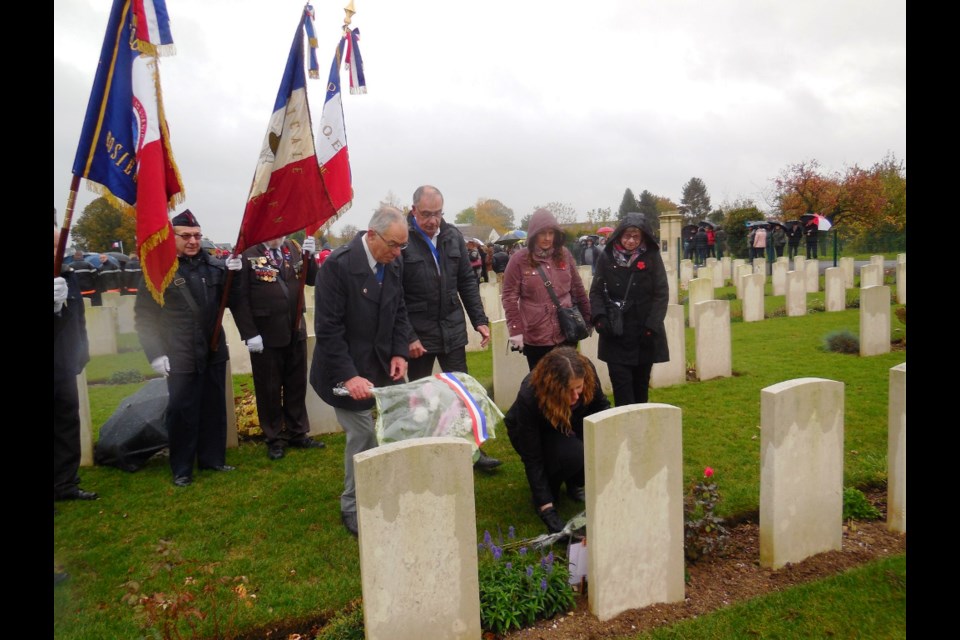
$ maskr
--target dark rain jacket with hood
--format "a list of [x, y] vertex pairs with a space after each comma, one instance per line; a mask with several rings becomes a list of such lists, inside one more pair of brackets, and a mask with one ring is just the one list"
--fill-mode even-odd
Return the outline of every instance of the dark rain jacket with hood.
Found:
[[[603, 361], [629, 365], [652, 362], [665, 362], [670, 359], [664, 325], [669, 296], [668, 282], [658, 243], [645, 217], [639, 213], [628, 213], [610, 236], [598, 261], [590, 291], [590, 299], [594, 324], [598, 326], [599, 339], [598, 358]], [[618, 266], [613, 255], [614, 247], [628, 227], [638, 227], [645, 237], [639, 257], [628, 266]], [[615, 300], [626, 300], [623, 335], [618, 337], [607, 335], [603, 328], [606, 314], [604, 290]], [[629, 293], [626, 287], [629, 280]]]

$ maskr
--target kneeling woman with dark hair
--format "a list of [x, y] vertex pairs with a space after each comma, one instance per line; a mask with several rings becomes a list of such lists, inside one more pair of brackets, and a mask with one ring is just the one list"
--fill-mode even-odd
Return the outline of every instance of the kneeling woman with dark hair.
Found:
[[550, 532], [560, 532], [565, 524], [553, 505], [558, 501], [561, 484], [565, 484], [568, 496], [580, 502], [584, 500], [583, 418], [608, 408], [610, 404], [602, 391], [595, 367], [590, 360], [571, 347], [558, 347], [546, 354], [523, 380], [517, 398], [505, 416], [509, 439], [522, 460], [531, 490], [534, 506]]

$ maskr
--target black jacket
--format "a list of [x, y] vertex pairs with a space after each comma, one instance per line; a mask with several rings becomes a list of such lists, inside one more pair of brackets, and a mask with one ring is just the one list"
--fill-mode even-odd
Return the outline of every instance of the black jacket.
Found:
[[[169, 356], [171, 373], [187, 373], [204, 371], [209, 363], [225, 362], [230, 359], [223, 331], [219, 331], [218, 347], [216, 351], [211, 350], [210, 346], [226, 281], [226, 269], [223, 261], [212, 257], [203, 250], [196, 257], [181, 256], [173, 281], [165, 288], [163, 308], [156, 302], [141, 279], [135, 303], [135, 327], [149, 362], [163, 355]], [[228, 304], [233, 311], [234, 301], [231, 296]]]
[[[534, 389], [530, 382], [531, 374], [527, 374], [521, 384], [516, 400], [506, 414], [504, 420], [511, 444], [520, 456], [524, 466], [535, 504], [542, 505], [553, 501], [544, 462], [544, 451], [542, 440], [546, 432], [556, 431], [540, 410]], [[573, 432], [571, 436], [583, 440], [583, 421], [585, 417], [610, 408], [610, 404], [601, 388], [599, 378], [595, 373], [596, 381], [593, 399], [590, 405], [584, 406], [582, 400], [572, 408], [570, 421]]]
[[89, 358], [89, 350], [85, 322], [85, 304], [78, 285], [76, 275], [68, 270], [63, 270], [62, 275], [66, 281], [68, 289], [68, 296], [59, 313], [54, 313], [54, 379], [72, 378], [81, 373]]
[[[665, 362], [670, 359], [664, 325], [664, 320], [669, 300], [669, 292], [665, 269], [660, 253], [659, 244], [644, 216], [638, 213], [629, 213], [611, 235], [597, 264], [590, 291], [591, 313], [599, 334], [598, 358], [603, 361], [631, 365], [647, 362]], [[627, 227], [638, 227], [646, 238], [646, 251], [629, 267], [617, 265], [612, 250]], [[626, 300], [623, 335], [617, 338], [606, 334], [602, 326], [606, 318], [605, 291], [614, 300]], [[625, 289], [629, 280], [630, 290]]]
[[413, 215], [408, 215], [409, 244], [403, 251], [403, 289], [406, 308], [412, 330], [408, 341], [412, 343], [418, 338], [428, 353], [445, 353], [467, 344], [468, 339], [464, 307], [474, 327], [490, 324], [482, 306], [477, 277], [468, 257], [464, 238], [457, 228], [442, 221], [436, 243], [441, 267], [439, 272], [430, 246], [417, 227]]
[[348, 396], [338, 396], [333, 393], [333, 387], [358, 375], [365, 377], [377, 386], [394, 384], [389, 375], [391, 358], [395, 356], [407, 358], [410, 330], [402, 288], [403, 264], [399, 259], [385, 265], [383, 283], [379, 284], [369, 264], [361, 239], [364, 230], [346, 245], [340, 247], [330, 254], [317, 274], [315, 290], [315, 325], [316, 343], [310, 373], [310, 384], [322, 399], [331, 406], [352, 410], [372, 409], [375, 400], [356, 401]]
[[[299, 246], [293, 239], [286, 239], [282, 246], [283, 265], [275, 265], [264, 244], [259, 243], [243, 252], [243, 267], [237, 275], [239, 281], [236, 303], [231, 310], [241, 336], [245, 340], [261, 335], [265, 347], [281, 348], [290, 344], [293, 339], [294, 320], [299, 320], [296, 337], [298, 341], [306, 340], [307, 333], [303, 313], [306, 301], [301, 305], [298, 317], [297, 308], [300, 303], [301, 288], [299, 279], [304, 267], [303, 255]], [[314, 284], [318, 267], [315, 260], [309, 259], [306, 263], [306, 283]]]

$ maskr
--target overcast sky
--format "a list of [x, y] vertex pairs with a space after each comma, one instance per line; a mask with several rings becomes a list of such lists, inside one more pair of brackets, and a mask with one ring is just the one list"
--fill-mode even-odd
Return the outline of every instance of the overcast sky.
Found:
[[[584, 218], [589, 209], [618, 206], [627, 187], [680, 201], [683, 185], [696, 176], [705, 182], [714, 207], [748, 197], [768, 211], [773, 178], [792, 163], [817, 159], [825, 171], [840, 171], [854, 164], [867, 168], [889, 153], [906, 162], [906, 3], [902, 0], [592, 0], [488, 0], [470, 3], [445, 0], [356, 0], [352, 26], [360, 29], [368, 94], [342, 94], [355, 194], [352, 208], [334, 226], [335, 233], [348, 224], [364, 228], [377, 204], [391, 195], [408, 205], [415, 187], [429, 182], [442, 190], [449, 219], [481, 198], [496, 198], [514, 210], [516, 220], [551, 201], [568, 203]], [[178, 54], [160, 59], [161, 82], [174, 154], [184, 181], [187, 207], [196, 214], [206, 235], [217, 242], [235, 242], [263, 138], [303, 3], [298, 0], [166, 0]], [[112, 0], [57, 0], [54, 5], [54, 207], [64, 212], [76, 148]], [[307, 81], [315, 128], [319, 125], [326, 78], [341, 31], [347, 0], [314, 2], [321, 80]], [[94, 198], [82, 181], [75, 216]]]

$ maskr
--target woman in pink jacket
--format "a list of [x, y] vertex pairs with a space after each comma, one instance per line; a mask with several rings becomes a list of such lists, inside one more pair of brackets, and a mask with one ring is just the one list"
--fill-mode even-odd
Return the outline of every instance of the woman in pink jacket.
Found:
[[531, 217], [528, 228], [527, 246], [512, 255], [505, 270], [502, 288], [502, 300], [511, 347], [523, 351], [531, 371], [540, 359], [556, 346], [563, 344], [576, 347], [577, 342], [567, 343], [558, 321], [558, 313], [538, 268], [551, 283], [555, 293], [562, 307], [578, 307], [588, 326], [591, 326], [589, 299], [571, 253], [564, 245], [565, 235], [553, 214], [545, 209], [538, 209]]

